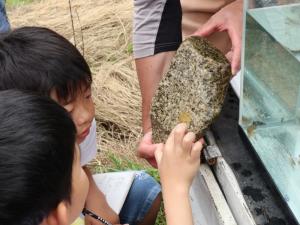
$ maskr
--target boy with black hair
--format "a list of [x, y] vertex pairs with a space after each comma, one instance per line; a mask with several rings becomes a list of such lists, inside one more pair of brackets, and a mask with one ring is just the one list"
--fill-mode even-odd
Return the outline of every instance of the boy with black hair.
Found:
[[[79, 147], [76, 141], [76, 129], [72, 120], [65, 109], [47, 97], [31, 94], [16, 90], [0, 91], [0, 224], [19, 225], [69, 225], [77, 218], [83, 207], [89, 186], [88, 179], [80, 164], [80, 154]], [[201, 142], [195, 142], [195, 134], [187, 131], [187, 125], [179, 124], [174, 128], [165, 145], [159, 145], [155, 155], [157, 161], [162, 184], [165, 203], [166, 216], [168, 225], [193, 225], [192, 213], [189, 198], [189, 188], [200, 164], [200, 153], [202, 146]]]
[[80, 164], [80, 159], [79, 148], [76, 143], [76, 128], [66, 110], [49, 98], [30, 94], [15, 90], [0, 91], [0, 225], [64, 225], [71, 224], [78, 216], [84, 206], [84, 202], [88, 192], [88, 179]]
[[[0, 90], [15, 89], [31, 91], [37, 94], [51, 97], [68, 111], [75, 124], [77, 132], [76, 141], [80, 145], [81, 157], [81, 166], [86, 165], [89, 161], [95, 157], [97, 149], [96, 144], [96, 136], [95, 111], [91, 93], [92, 76], [88, 65], [78, 50], [68, 41], [63, 37], [56, 33], [46, 28], [34, 27], [25, 27], [14, 30], [0, 38]], [[105, 199], [104, 195], [97, 187], [88, 169], [89, 168], [83, 167], [89, 179], [89, 191], [86, 199], [85, 206], [88, 210], [92, 211], [114, 224], [120, 223], [141, 224], [154, 224], [160, 205], [161, 200], [160, 187], [158, 183], [146, 173], [142, 172], [136, 177], [131, 187], [119, 216], [110, 208]], [[87, 215], [84, 220], [86, 224], [102, 224]]]

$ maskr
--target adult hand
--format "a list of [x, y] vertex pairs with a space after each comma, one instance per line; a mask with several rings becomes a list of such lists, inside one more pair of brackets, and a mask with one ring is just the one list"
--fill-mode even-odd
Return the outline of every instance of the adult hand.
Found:
[[205, 37], [210, 35], [215, 32], [227, 31], [232, 43], [232, 47], [230, 51], [225, 55], [231, 63], [231, 69], [234, 76], [238, 72], [240, 68], [241, 56], [242, 34], [243, 18], [243, 0], [237, 0], [226, 6], [213, 15], [203, 26], [193, 34]]
[[143, 137], [140, 142], [137, 150], [138, 156], [147, 160], [150, 164], [152, 166], [156, 168], [157, 168], [157, 165], [154, 153], [158, 145], [159, 144], [153, 144], [152, 141], [152, 133], [153, 132], [149, 131]]

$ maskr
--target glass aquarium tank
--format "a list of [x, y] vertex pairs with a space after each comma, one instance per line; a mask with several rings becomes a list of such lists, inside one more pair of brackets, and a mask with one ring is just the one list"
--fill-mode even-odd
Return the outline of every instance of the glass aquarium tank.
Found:
[[286, 202], [295, 218], [300, 222], [300, 109], [300, 1], [284, 0], [249, 0], [245, 2], [245, 18], [244, 41], [242, 69], [242, 88], [239, 123], [274, 182], [279, 191]]

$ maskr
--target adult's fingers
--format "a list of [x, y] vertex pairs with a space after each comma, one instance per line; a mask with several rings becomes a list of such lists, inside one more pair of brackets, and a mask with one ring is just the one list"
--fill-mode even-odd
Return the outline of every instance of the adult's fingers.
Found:
[[152, 167], [157, 169], [158, 167], [158, 165], [156, 161], [155, 157], [153, 158], [149, 159], [151, 158], [147, 159], [148, 162]]
[[241, 59], [241, 50], [239, 49], [234, 49], [233, 51], [233, 55], [231, 64], [232, 72], [233, 76], [234, 74], [235, 76], [240, 69]]
[[231, 49], [226, 55], [225, 55], [229, 62], [231, 63], [232, 62], [233, 52]]
[[231, 40], [232, 44], [232, 57], [231, 64], [232, 74], [236, 74], [240, 68], [241, 54], [241, 48], [242, 40], [241, 36], [234, 28], [230, 27], [228, 30], [228, 34]]
[[145, 134], [142, 139], [143, 142], [145, 143], [152, 144], [152, 131], [146, 133]]
[[145, 159], [152, 158], [154, 157], [154, 153], [156, 149], [158, 144], [146, 145], [148, 144], [140, 144], [138, 148], [138, 156]]

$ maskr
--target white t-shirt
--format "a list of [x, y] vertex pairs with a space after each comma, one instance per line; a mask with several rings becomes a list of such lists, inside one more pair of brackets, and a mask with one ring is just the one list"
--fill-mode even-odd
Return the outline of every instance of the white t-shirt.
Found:
[[80, 146], [81, 156], [81, 161], [80, 159], [81, 166], [84, 166], [94, 158], [95, 158], [97, 151], [97, 144], [96, 137], [97, 139], [96, 130], [96, 122], [94, 118], [91, 125], [90, 131], [88, 135], [85, 139], [79, 146]]

